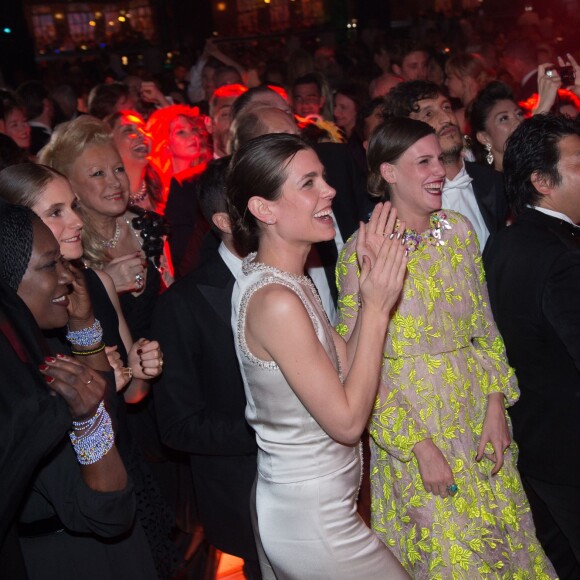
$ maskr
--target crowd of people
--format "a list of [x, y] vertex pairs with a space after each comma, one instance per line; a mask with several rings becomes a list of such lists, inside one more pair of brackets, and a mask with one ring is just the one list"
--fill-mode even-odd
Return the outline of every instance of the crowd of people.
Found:
[[0, 347], [2, 354], [0, 489], [0, 576], [17, 580], [213, 578], [220, 551], [241, 557], [249, 580], [515, 578], [580, 579], [580, 436], [579, 292], [580, 282], [580, 68], [574, 46], [562, 50], [527, 19], [508, 39], [442, 54], [417, 37], [389, 43], [377, 30], [366, 48], [373, 75], [351, 74], [332, 47], [294, 51], [282, 69], [260, 71], [239, 63], [210, 41], [191, 70], [179, 63], [171, 83], [128, 76], [95, 85], [84, 99], [73, 87], [32, 80], [0, 91]]

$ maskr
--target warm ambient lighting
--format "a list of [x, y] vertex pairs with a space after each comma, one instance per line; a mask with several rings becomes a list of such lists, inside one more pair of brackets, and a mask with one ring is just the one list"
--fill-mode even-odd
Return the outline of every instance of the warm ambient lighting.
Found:
[[92, 21], [89, 21], [89, 26], [94, 27], [96, 26], [96, 22], [94, 20], [90, 20]]
[[125, 22], [126, 20], [127, 19], [123, 16], [119, 16], [118, 19], [119, 22]]
[[55, 13], [54, 17], [56, 20], [60, 20], [64, 19], [64, 14], [62, 13]]
[[226, 3], [224, 2], [218, 2], [216, 5], [216, 7], [217, 11], [224, 12], [226, 9]]

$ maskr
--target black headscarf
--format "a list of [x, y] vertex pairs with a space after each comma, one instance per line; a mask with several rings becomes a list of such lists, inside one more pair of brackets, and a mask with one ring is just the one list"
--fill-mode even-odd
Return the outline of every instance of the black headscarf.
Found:
[[[25, 273], [32, 250], [32, 224], [34, 219], [30, 214], [30, 210], [0, 202], [0, 442], [0, 552], [16, 517], [18, 508], [32, 478], [34, 471], [44, 456], [63, 438], [71, 424], [71, 417], [65, 402], [61, 397], [51, 395], [37, 367], [48, 353], [39, 329], [31, 313], [16, 293], [19, 282]], [[5, 566], [7, 561], [0, 556], [0, 565]], [[11, 256], [8, 267], [5, 262], [6, 256]]]

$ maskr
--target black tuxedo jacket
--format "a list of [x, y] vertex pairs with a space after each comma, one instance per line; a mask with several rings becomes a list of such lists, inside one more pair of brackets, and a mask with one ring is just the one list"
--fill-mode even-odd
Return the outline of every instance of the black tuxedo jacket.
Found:
[[580, 230], [566, 222], [529, 208], [519, 216], [514, 224], [491, 237], [484, 254], [491, 305], [500, 331], [505, 341], [509, 362], [515, 368], [521, 391], [521, 398], [510, 410], [514, 428], [514, 438], [520, 447], [519, 468], [523, 473], [544, 481], [579, 486], [580, 476]]
[[203, 265], [175, 283], [159, 298], [154, 317], [153, 337], [160, 342], [164, 355], [164, 370], [159, 383], [153, 389], [157, 419], [163, 442], [170, 447], [190, 454], [193, 479], [199, 512], [208, 541], [220, 550], [242, 557], [257, 560], [250, 518], [250, 492], [256, 473], [256, 445], [254, 433], [245, 421], [245, 395], [235, 350], [231, 322], [231, 300], [234, 278], [216, 250]]
[[472, 186], [477, 203], [485, 223], [490, 233], [490, 235], [500, 230], [505, 226], [509, 211], [503, 180], [503, 175], [499, 172], [474, 162], [465, 161], [465, 167], [468, 174], [472, 179]]

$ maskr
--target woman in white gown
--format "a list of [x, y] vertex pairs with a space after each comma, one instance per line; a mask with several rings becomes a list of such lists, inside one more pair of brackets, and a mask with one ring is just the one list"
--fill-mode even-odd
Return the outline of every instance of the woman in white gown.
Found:
[[303, 271], [312, 243], [334, 240], [335, 232], [331, 210], [335, 191], [323, 180], [324, 169], [313, 150], [297, 136], [280, 134], [263, 136], [248, 143], [233, 157], [227, 184], [230, 216], [236, 242], [247, 250], [258, 249], [245, 259], [232, 298], [232, 324], [247, 397], [246, 417], [256, 433], [259, 448], [256, 493], [256, 536], [261, 540], [267, 560], [260, 562], [264, 578], [291, 579], [398, 579], [409, 578], [396, 559], [356, 514], [356, 501], [361, 471], [359, 439], [366, 425], [377, 390], [383, 343], [391, 309], [399, 297], [406, 267], [405, 250], [393, 232], [396, 216], [388, 204], [378, 206], [368, 225], [361, 227], [357, 252], [361, 260], [360, 292], [363, 309], [356, 331], [347, 345], [330, 326], [314, 287]]

